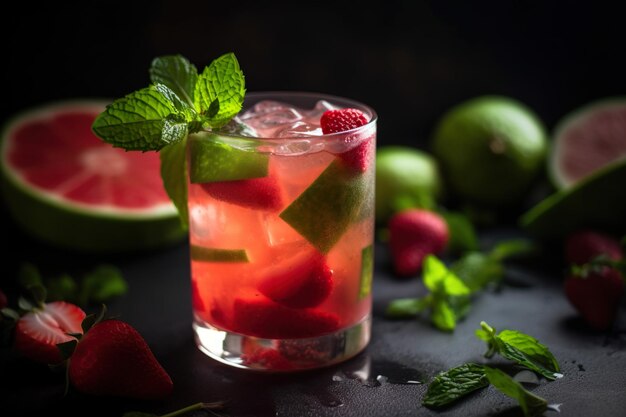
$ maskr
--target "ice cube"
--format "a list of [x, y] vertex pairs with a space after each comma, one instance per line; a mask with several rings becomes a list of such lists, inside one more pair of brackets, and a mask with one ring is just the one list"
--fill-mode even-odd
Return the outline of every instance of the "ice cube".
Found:
[[189, 229], [193, 239], [194, 238], [202, 240], [210, 237], [213, 225], [214, 225], [216, 215], [214, 207], [207, 205], [197, 205], [192, 207], [189, 213], [190, 225]]
[[317, 125], [313, 125], [302, 121], [298, 121], [277, 131], [276, 137], [303, 137], [318, 136], [322, 134], [321, 128]]
[[318, 125], [319, 124], [319, 120], [324, 112], [328, 110], [334, 110], [339, 108], [324, 100], [320, 100], [316, 102], [316, 103], [313, 109], [305, 113], [305, 117], [317, 120]]
[[254, 118], [260, 115], [264, 114], [278, 110], [287, 108], [291, 107], [283, 103], [269, 100], [265, 100], [255, 104], [252, 108], [248, 109], [241, 117], [243, 119]]
[[294, 108], [280, 108], [270, 112], [259, 114], [253, 117], [246, 118], [245, 121], [247, 124], [255, 129], [273, 129], [284, 125], [291, 124], [302, 119], [302, 115]]

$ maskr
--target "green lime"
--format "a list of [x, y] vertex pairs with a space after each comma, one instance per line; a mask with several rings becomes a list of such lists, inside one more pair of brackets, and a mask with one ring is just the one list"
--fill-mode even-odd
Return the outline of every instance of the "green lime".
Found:
[[159, 156], [155, 153], [124, 152], [101, 141], [91, 132], [91, 126], [97, 115], [104, 109], [107, 102], [88, 100], [54, 103], [29, 110], [18, 115], [8, 123], [2, 133], [0, 173], [3, 194], [9, 211], [23, 230], [35, 237], [58, 246], [77, 250], [99, 252], [119, 252], [152, 248], [182, 241], [186, 234], [181, 227], [176, 209], [166, 194], [161, 181]]
[[481, 96], [459, 104], [443, 115], [435, 130], [432, 144], [434, 153], [441, 164], [442, 171], [451, 191], [463, 200], [480, 205], [494, 207], [511, 205], [520, 202], [544, 167], [547, 153], [547, 142], [545, 129], [541, 121], [530, 108], [511, 98], [500, 96]]
[[386, 146], [378, 149], [376, 157], [376, 188], [375, 201], [376, 219], [378, 223], [384, 224], [394, 212], [402, 208], [411, 207], [433, 208], [438, 198], [440, 198], [443, 190], [442, 181], [437, 162], [433, 156], [428, 153], [415, 148], [402, 146]]

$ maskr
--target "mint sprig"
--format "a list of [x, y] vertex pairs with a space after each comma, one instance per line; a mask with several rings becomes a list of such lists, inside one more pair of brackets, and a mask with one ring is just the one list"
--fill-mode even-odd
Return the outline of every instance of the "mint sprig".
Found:
[[515, 330], [504, 330], [497, 334], [495, 329], [488, 325], [485, 321], [481, 321], [481, 329], [476, 330], [476, 336], [487, 343], [488, 349], [484, 356], [490, 358], [496, 353], [530, 370], [537, 372], [549, 380], [553, 380], [558, 378], [560, 369], [558, 362], [548, 348], [533, 337]]
[[468, 311], [470, 290], [458, 277], [455, 273], [450, 270], [435, 255], [429, 255], [424, 258], [422, 276], [425, 287], [429, 290], [429, 294], [419, 298], [403, 298], [392, 301], [388, 306], [386, 312], [387, 316], [396, 318], [412, 316], [430, 308], [430, 320], [439, 330], [452, 331], [456, 326], [457, 321], [466, 315]]
[[194, 93], [198, 77], [198, 72], [195, 66], [187, 59], [180, 55], [165, 56], [158, 57], [153, 60], [149, 71], [152, 83], [165, 85], [170, 89], [182, 100], [190, 107], [194, 107]]

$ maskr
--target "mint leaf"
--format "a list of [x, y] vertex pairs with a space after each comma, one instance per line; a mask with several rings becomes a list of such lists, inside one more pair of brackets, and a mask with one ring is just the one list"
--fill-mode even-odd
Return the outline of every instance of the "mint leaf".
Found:
[[448, 248], [453, 251], [473, 251], [478, 249], [478, 239], [474, 227], [469, 219], [466, 215], [459, 213], [446, 211], [440, 213], [446, 222], [450, 233], [450, 238], [448, 244]]
[[[210, 65], [204, 69], [198, 78], [194, 92], [194, 105], [201, 115], [205, 116], [205, 120], [208, 125], [213, 128], [218, 128], [224, 125], [241, 110], [245, 93], [245, 84], [243, 74], [240, 69], [238, 61], [233, 53], [228, 53], [212, 61]], [[216, 104], [219, 110], [215, 113]], [[217, 104], [213, 103], [217, 100]]]
[[441, 292], [446, 296], [460, 296], [470, 294], [470, 290], [456, 275], [456, 274], [448, 269], [445, 264], [433, 255], [427, 255], [424, 260], [423, 265], [423, 280], [426, 287], [435, 292]]
[[162, 84], [166, 86], [190, 107], [194, 107], [194, 92], [198, 76], [197, 68], [184, 57], [180, 55], [169, 55], [155, 58], [152, 62], [149, 70], [151, 81], [155, 84]]
[[121, 271], [117, 268], [111, 265], [104, 264], [97, 267], [83, 278], [79, 299], [81, 305], [87, 305], [91, 302], [100, 303], [104, 303], [115, 297], [123, 296], [128, 290], [128, 286], [122, 275]]
[[433, 408], [439, 408], [447, 405], [469, 394], [474, 391], [488, 386], [489, 382], [484, 371], [483, 366], [472, 363], [468, 363], [456, 367], [441, 373], [431, 382], [425, 395], [422, 401], [422, 405]]
[[180, 141], [164, 147], [159, 153], [161, 162], [161, 175], [165, 189], [170, 199], [174, 204], [177, 209], [182, 226], [187, 230], [189, 224], [187, 198], [188, 200], [187, 171], [187, 138]]
[[154, 150], [158, 151], [167, 145], [183, 138], [187, 131], [179, 126], [192, 122], [190, 109], [181, 105], [181, 100], [171, 100], [176, 95], [164, 85], [153, 85], [132, 93], [123, 98], [116, 100], [107, 107], [105, 111], [98, 115], [92, 126], [94, 133], [104, 141], [118, 147], [128, 150], [138, 150], [145, 151]]
[[455, 329], [457, 320], [456, 314], [447, 301], [443, 300], [438, 300], [433, 304], [432, 311], [432, 315], [431, 319], [434, 325], [439, 329], [445, 331], [451, 331]]
[[547, 347], [542, 344], [535, 338], [526, 334], [512, 330], [504, 330], [497, 334], [494, 328], [493, 328], [483, 321], [481, 324], [482, 329], [476, 331], [476, 336], [487, 343], [488, 351], [484, 354], [487, 358], [491, 357], [496, 353], [524, 367], [540, 374], [548, 379], [552, 380], [556, 379], [560, 368], [556, 359]]
[[473, 251], [465, 254], [451, 265], [451, 268], [472, 292], [477, 292], [491, 283], [500, 281], [504, 275], [504, 268], [502, 264], [494, 259], [490, 256], [480, 252]]
[[484, 372], [488, 380], [493, 386], [506, 395], [516, 400], [519, 404], [523, 412], [526, 417], [533, 417], [542, 415], [547, 409], [547, 401], [544, 399], [524, 389], [522, 385], [514, 380], [508, 375], [500, 370], [484, 366]]
[[427, 308], [431, 303], [430, 297], [426, 297], [422, 298], [406, 298], [393, 300], [387, 307], [386, 312], [386, 316], [393, 318], [402, 318], [415, 316]]
[[52, 301], [75, 301], [78, 293], [78, 286], [75, 280], [69, 274], [63, 274], [54, 278], [50, 278], [46, 280], [46, 288], [48, 292], [47, 300]]
[[244, 249], [227, 249], [211, 248], [194, 245], [191, 245], [190, 250], [190, 256], [192, 260], [203, 262], [250, 262], [247, 253]]
[[546, 346], [542, 345], [539, 341], [531, 336], [512, 330], [503, 330], [497, 336], [501, 344], [499, 350], [500, 355], [542, 375], [548, 379], [553, 380], [558, 377], [554, 374], [559, 372], [559, 366], [553, 355]]
[[44, 285], [39, 271], [37, 267], [30, 263], [22, 264], [18, 273], [18, 282], [25, 290], [32, 286], [39, 285]]
[[536, 245], [532, 241], [525, 239], [513, 239], [498, 243], [490, 252], [488, 256], [497, 261], [501, 261], [516, 256], [528, 255], [536, 251]]

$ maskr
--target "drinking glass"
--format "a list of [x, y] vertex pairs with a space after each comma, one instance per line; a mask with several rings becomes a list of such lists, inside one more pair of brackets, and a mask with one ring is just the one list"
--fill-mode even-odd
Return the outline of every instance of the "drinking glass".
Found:
[[[228, 125], [216, 131], [191, 134], [188, 139], [188, 198], [194, 329], [197, 347], [214, 359], [241, 368], [271, 371], [292, 371], [327, 366], [353, 357], [366, 347], [370, 339], [373, 265], [376, 112], [366, 105], [345, 98], [305, 92], [247, 92], [242, 111]], [[368, 121], [365, 125], [339, 133], [323, 134], [319, 120], [326, 110], [353, 108], [361, 111]]]

